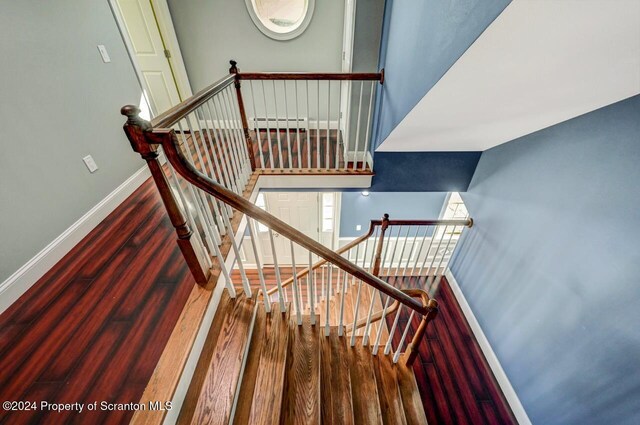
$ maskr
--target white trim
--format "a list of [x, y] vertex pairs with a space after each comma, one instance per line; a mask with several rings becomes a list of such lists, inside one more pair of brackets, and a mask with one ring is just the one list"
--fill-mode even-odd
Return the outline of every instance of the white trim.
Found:
[[142, 184], [151, 175], [146, 164], [86, 213], [7, 279], [0, 284], [0, 313], [4, 311], [33, 285], [104, 219]]
[[168, 5], [166, 0], [150, 0], [151, 4], [156, 16], [156, 20], [162, 37], [166, 47], [171, 53], [169, 60], [172, 69], [174, 73], [179, 93], [183, 100], [185, 100], [193, 95], [180, 48]]
[[473, 312], [470, 307], [457, 281], [451, 271], [448, 268], [444, 274], [452, 290], [475, 337], [479, 344], [481, 349], [491, 368], [493, 373], [507, 400], [519, 424], [524, 425], [530, 425], [531, 422], [527, 414], [509, 380]]
[[262, 189], [329, 189], [352, 188], [371, 188], [372, 175], [329, 175], [325, 174], [313, 175], [303, 175], [295, 176], [284, 174], [279, 175], [260, 175], [257, 185]]

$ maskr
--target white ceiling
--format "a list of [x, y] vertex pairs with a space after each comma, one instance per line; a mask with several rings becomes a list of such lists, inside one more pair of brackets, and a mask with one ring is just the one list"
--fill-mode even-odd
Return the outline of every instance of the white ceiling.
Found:
[[377, 151], [481, 151], [640, 93], [640, 0], [515, 0], [507, 7], [393, 131]]

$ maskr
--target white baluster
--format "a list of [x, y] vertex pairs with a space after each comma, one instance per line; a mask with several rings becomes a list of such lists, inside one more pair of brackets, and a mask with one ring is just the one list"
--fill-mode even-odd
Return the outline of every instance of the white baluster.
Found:
[[272, 80], [274, 93], [275, 118], [276, 120], [276, 133], [278, 150], [279, 166], [278, 168], [284, 168], [282, 154], [282, 149], [280, 133], [279, 124], [279, 119], [277, 103], [277, 98], [275, 80]]
[[255, 260], [261, 288], [262, 291], [265, 310], [268, 314], [271, 310], [271, 305], [266, 285], [262, 268], [260, 261], [259, 254], [256, 243], [255, 238], [252, 219], [247, 216], [247, 225], [249, 232], [252, 248], [254, 255]]
[[326, 170], [330, 168], [330, 150], [331, 152], [330, 145], [330, 107], [331, 81], [327, 80], [328, 91], [327, 100], [327, 119], [326, 136], [327, 140], [326, 143], [325, 166]]
[[241, 258], [239, 249], [236, 242], [235, 237], [231, 223], [228, 215], [225, 209], [222, 209], [222, 216], [227, 228], [227, 234], [231, 241], [231, 245], [235, 255], [239, 270], [241, 275], [242, 283], [245, 294], [247, 298], [250, 298], [252, 294], [250, 286]]
[[309, 96], [309, 87], [308, 80], [306, 80], [306, 103], [307, 109], [306, 107], [307, 117], [307, 132], [306, 130], [307, 136], [307, 168], [312, 168], [311, 161], [311, 144], [310, 131], [311, 127], [310, 123], [311, 113], [310, 115]]
[[377, 332], [376, 339], [372, 351], [373, 355], [377, 355], [379, 348], [381, 337], [386, 324], [385, 322], [386, 314], [391, 298], [390, 296], [387, 296], [381, 315], [380, 321], [380, 325]]
[[298, 168], [302, 168], [301, 151], [302, 150], [300, 136], [300, 122], [299, 118], [298, 97], [298, 81], [294, 79], [295, 95], [295, 99], [296, 121], [296, 134], [297, 152]]
[[285, 105], [285, 112], [286, 134], [288, 154], [288, 168], [293, 168], [293, 162], [291, 145], [290, 134], [289, 123], [288, 104], [287, 87], [286, 80], [283, 80], [284, 97]]
[[341, 117], [342, 113], [341, 106], [342, 92], [342, 88], [343, 82], [339, 81], [338, 105], [338, 114], [336, 134], [336, 141], [335, 164], [335, 169], [339, 169], [340, 146], [341, 134]]
[[213, 155], [214, 160], [223, 178], [224, 184], [227, 188], [237, 193], [238, 193], [238, 189], [235, 184], [230, 168], [230, 165], [222, 147], [221, 135], [219, 134], [219, 130], [216, 125], [216, 121], [219, 128], [219, 122], [214, 117], [211, 107], [211, 99], [203, 105], [205, 105], [212, 124], [212, 131], [214, 144]]
[[314, 285], [314, 275], [315, 271], [311, 268], [313, 267], [312, 254], [309, 250], [309, 272], [307, 276], [308, 282], [308, 297], [310, 305], [310, 320], [312, 325], [315, 325], [316, 321], [315, 304], [315, 297], [316, 291]]
[[361, 280], [358, 280], [358, 287], [355, 306], [354, 311], [354, 318], [352, 328], [352, 333], [350, 343], [351, 346], [354, 346], [356, 341], [357, 326], [359, 307], [361, 294], [362, 282]]
[[[268, 110], [265, 91], [264, 83], [265, 82], [261, 80], [263, 98], [265, 114], [265, 118], [267, 138], [269, 153], [269, 158], [270, 168], [275, 168], [274, 158], [270, 130], [268, 114]], [[261, 145], [262, 145], [261, 139], [262, 138], [258, 137]]]
[[373, 291], [372, 290], [370, 305], [368, 311], [366, 324], [365, 327], [363, 341], [363, 346], [367, 346], [368, 344], [370, 327], [371, 325], [371, 319], [373, 311], [373, 307], [375, 303], [376, 299], [377, 294], [378, 296], [378, 291], [377, 289]]
[[403, 346], [407, 336], [409, 328], [411, 327], [412, 321], [415, 314], [415, 310], [412, 310], [410, 315], [409, 320], [406, 325], [405, 329], [403, 333], [399, 344], [393, 358], [393, 363], [397, 363], [398, 360], [402, 351]]
[[269, 228], [268, 230], [274, 263], [274, 268], [278, 290], [278, 299], [280, 307], [280, 311], [284, 313], [286, 311], [286, 307], [285, 303], [281, 277], [277, 259], [277, 257], [273, 235], [273, 231]]
[[327, 274], [328, 278], [327, 285], [327, 289], [325, 301], [325, 336], [329, 336], [330, 332], [330, 304], [331, 298], [332, 276], [332, 266], [329, 262]]
[[357, 168], [357, 161], [359, 149], [359, 139], [360, 131], [361, 115], [363, 96], [363, 86], [364, 82], [360, 80], [360, 92], [358, 108], [358, 112], [356, 130], [355, 150], [354, 153], [354, 169]]
[[258, 149], [261, 167], [263, 170], [265, 167], [265, 162], [264, 155], [262, 149], [262, 143], [258, 125], [257, 122], [257, 112], [254, 93], [253, 86], [253, 81], [249, 79], [249, 85], [251, 98], [252, 102], [254, 127], [256, 142], [258, 145]]
[[388, 340], [385, 346], [384, 355], [388, 355], [390, 353], [392, 346], [393, 335], [398, 324], [399, 319], [403, 306], [404, 305], [400, 304], [396, 312], [396, 315], [390, 331], [389, 332]]
[[292, 285], [293, 289], [294, 307], [296, 312], [297, 324], [302, 326], [302, 315], [301, 313], [302, 305], [300, 301], [300, 293], [298, 283], [297, 272], [295, 262], [295, 255], [293, 242], [290, 240], [291, 253], [293, 273], [293, 281]]
[[399, 256], [398, 264], [396, 268], [395, 275], [398, 276], [400, 275], [400, 270], [404, 253], [407, 241], [409, 238], [410, 226], [407, 226], [407, 230], [404, 239], [400, 253], [400, 258]]
[[365, 170], [367, 162], [366, 163], [368, 149], [369, 135], [370, 130], [373, 107], [374, 87], [377, 81], [371, 81], [370, 98], [368, 111], [367, 124], [364, 143], [364, 147], [362, 159], [363, 163], [362, 166], [362, 170]]
[[429, 230], [430, 226], [425, 226], [424, 234], [422, 238], [417, 252], [416, 257], [411, 270], [410, 276], [415, 276], [414, 273], [420, 257], [424, 244], [429, 233]]
[[405, 276], [410, 262], [411, 261], [415, 246], [416, 246], [416, 241], [420, 230], [420, 226], [418, 225], [416, 229], [416, 233], [414, 236], [411, 246], [411, 248], [408, 255], [407, 260], [403, 269], [402, 276]]
[[347, 282], [348, 276], [346, 272], [344, 272], [343, 275], [340, 306], [339, 316], [339, 320], [338, 335], [343, 337], [344, 331], [344, 315], [345, 299], [345, 295], [347, 288]]

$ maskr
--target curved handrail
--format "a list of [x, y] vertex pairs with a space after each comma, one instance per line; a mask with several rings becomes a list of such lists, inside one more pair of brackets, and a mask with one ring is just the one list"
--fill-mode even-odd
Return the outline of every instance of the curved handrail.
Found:
[[189, 162], [182, 151], [177, 148], [178, 142], [175, 132], [171, 129], [151, 129], [146, 132], [149, 143], [162, 145], [167, 158], [177, 172], [189, 182], [235, 209], [254, 219], [336, 266], [412, 309], [424, 315], [430, 310], [410, 296], [370, 273], [335, 252], [279, 219], [258, 207], [244, 198], [227, 189], [198, 170]]
[[[344, 246], [336, 250], [335, 252], [340, 255], [354, 247], [372, 235], [375, 228], [374, 221], [372, 219], [368, 232], [355, 239]], [[328, 262], [326, 259], [323, 259], [318, 261], [312, 265], [311, 270], [315, 270], [319, 268]], [[306, 268], [296, 274], [296, 279], [300, 279], [308, 275], [310, 271], [308, 266]], [[282, 282], [281, 287], [284, 288], [290, 285], [295, 281], [293, 276]], [[278, 291], [278, 287], [275, 287], [267, 291], [267, 295], [271, 295]]]

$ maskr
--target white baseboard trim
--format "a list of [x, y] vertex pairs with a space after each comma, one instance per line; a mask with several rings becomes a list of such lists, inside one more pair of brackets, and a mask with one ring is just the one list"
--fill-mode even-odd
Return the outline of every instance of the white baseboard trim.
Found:
[[457, 281], [451, 271], [448, 268], [444, 274], [459, 304], [484, 355], [487, 360], [496, 379], [519, 424], [524, 425], [531, 425], [531, 422], [508, 378], [474, 314], [469, 305]]
[[32, 286], [119, 205], [139, 187], [151, 174], [146, 166], [136, 172], [51, 242], [37, 254], [8, 278], [0, 284], [0, 314], [4, 311]]

